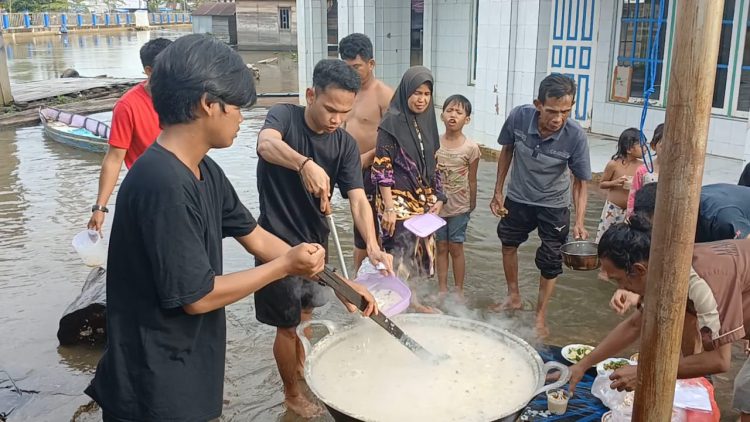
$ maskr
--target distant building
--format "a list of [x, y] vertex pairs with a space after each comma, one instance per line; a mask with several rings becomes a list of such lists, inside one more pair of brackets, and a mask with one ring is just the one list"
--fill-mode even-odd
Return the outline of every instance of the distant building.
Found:
[[207, 33], [228, 44], [233, 45], [237, 45], [238, 38], [236, 14], [236, 4], [229, 2], [214, 2], [203, 4], [192, 13], [192, 23], [193, 33]]
[[271, 0], [237, 0], [237, 19], [238, 45], [239, 49], [258, 50], [296, 50], [297, 37], [296, 1], [292, 0], [283, 1]]

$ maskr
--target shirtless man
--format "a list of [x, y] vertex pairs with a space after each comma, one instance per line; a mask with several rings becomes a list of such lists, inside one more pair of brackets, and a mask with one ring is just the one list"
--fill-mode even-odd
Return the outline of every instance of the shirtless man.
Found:
[[[357, 143], [359, 148], [366, 194], [373, 210], [373, 219], [377, 228], [378, 223], [375, 218], [374, 205], [375, 186], [371, 181], [370, 168], [374, 159], [378, 125], [388, 107], [394, 91], [384, 83], [375, 77], [374, 72], [375, 62], [373, 58], [373, 47], [371, 41], [366, 35], [359, 33], [353, 33], [342, 39], [339, 44], [340, 57], [359, 74], [361, 81], [361, 89], [357, 95], [352, 109], [348, 115], [344, 127], [349, 134], [353, 136]], [[355, 229], [354, 237], [355, 249], [354, 254], [355, 270], [358, 270], [362, 262], [367, 255], [366, 244]]]

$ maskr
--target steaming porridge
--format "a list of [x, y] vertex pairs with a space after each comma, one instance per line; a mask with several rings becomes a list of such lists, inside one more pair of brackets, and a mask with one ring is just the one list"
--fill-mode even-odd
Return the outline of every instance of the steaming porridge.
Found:
[[399, 293], [389, 289], [382, 289], [374, 291], [372, 294], [378, 305], [379, 309], [383, 310], [387, 310], [396, 304], [402, 301], [403, 298], [399, 295]]
[[315, 358], [310, 370], [309, 382], [319, 396], [349, 414], [360, 415], [360, 419], [379, 422], [402, 421], [488, 421], [527, 402], [537, 388], [532, 369], [517, 352], [499, 341], [483, 334], [445, 326], [427, 326], [401, 321], [398, 326], [435, 355], [448, 354], [450, 358], [436, 365], [421, 360], [369, 320], [365, 322], [350, 333], [348, 339], [332, 346]]

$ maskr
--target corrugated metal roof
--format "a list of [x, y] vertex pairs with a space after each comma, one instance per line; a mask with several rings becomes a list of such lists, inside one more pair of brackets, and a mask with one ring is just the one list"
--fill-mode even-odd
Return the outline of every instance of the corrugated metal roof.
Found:
[[200, 6], [194, 11], [192, 13], [193, 16], [232, 16], [236, 14], [236, 4], [228, 2], [217, 2], [213, 3], [205, 3]]

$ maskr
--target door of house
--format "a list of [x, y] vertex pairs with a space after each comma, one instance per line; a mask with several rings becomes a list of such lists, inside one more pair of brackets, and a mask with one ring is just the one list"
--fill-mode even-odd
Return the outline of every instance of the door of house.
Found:
[[575, 80], [577, 85], [576, 103], [574, 107], [573, 117], [585, 128], [590, 127], [593, 104], [593, 89], [595, 62], [595, 54], [598, 35], [599, 1], [595, 0], [553, 0], [551, 11], [551, 26], [548, 71], [566, 74]]

